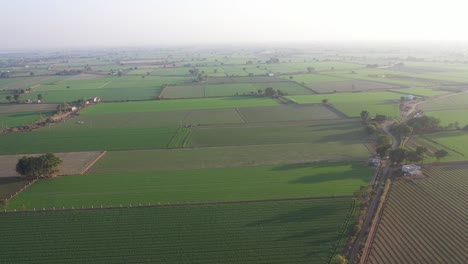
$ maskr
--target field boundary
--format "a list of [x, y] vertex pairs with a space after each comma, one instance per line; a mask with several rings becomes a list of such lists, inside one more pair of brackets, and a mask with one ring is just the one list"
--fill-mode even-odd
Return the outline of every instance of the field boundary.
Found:
[[8, 194], [3, 200], [5, 203], [12, 199], [13, 198], [21, 192], [23, 191], [37, 181], [38, 181], [38, 178], [34, 178], [34, 179], [30, 181], [16, 190], [16, 191], [8, 196]]
[[100, 155], [85, 168], [80, 174], [82, 175], [88, 172], [91, 167], [94, 166], [95, 163], [104, 156], [107, 152], [108, 151], [102, 151]]
[[352, 208], [351, 208], [341, 231], [340, 234], [339, 238], [335, 245], [332, 253], [330, 256], [328, 263], [332, 263], [334, 257], [337, 251], [337, 250], [342, 242], [343, 238], [345, 237], [347, 232], [346, 232], [349, 227], [350, 222], [353, 217], [356, 213], [356, 207], [357, 209], [356, 201], [357, 200], [353, 199], [352, 206]]
[[240, 109], [236, 107], [235, 110], [239, 116], [240, 116], [244, 123], [249, 123], [247, 119], [244, 114], [240, 111]]
[[442, 144], [423, 135], [418, 135], [420, 136], [426, 140], [427, 140], [437, 145], [452, 151], [462, 156], [466, 156], [462, 153], [461, 153], [458, 151]]
[[154, 204], [150, 203], [146, 205], [141, 203], [133, 205], [131, 204], [127, 205], [111, 206], [102, 206], [102, 205], [95, 207], [94, 206], [88, 207], [78, 207], [64, 208], [66, 207], [59, 208], [45, 209], [47, 208], [28, 210], [19, 210], [15, 209], [9, 210], [5, 209], [2, 211], [0, 213], [22, 213], [41, 212], [66, 211], [89, 210], [100, 210], [105, 209], [109, 210], [123, 208], [142, 208], [165, 207], [172, 207], [195, 206], [215, 205], [232, 204], [242, 204], [259, 203], [278, 202], [297, 201], [314, 200], [337, 199], [351, 199], [356, 197], [352, 195], [343, 195], [341, 196], [323, 196], [309, 197], [287, 198], [270, 199], [248, 200], [226, 201], [199, 202], [191, 203], [174, 203], [160, 204], [162, 203]]
[[332, 105], [327, 103], [328, 104], [323, 104], [324, 106], [334, 113], [340, 118], [347, 119], [351, 118], [336, 108]]

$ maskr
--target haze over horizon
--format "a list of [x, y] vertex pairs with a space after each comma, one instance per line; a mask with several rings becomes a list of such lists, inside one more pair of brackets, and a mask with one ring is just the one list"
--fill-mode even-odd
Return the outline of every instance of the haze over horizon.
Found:
[[437, 3], [420, 0], [406, 1], [359, 0], [353, 1], [335, 0], [323, 1], [292, 0], [286, 1], [248, 0], [227, 1], [205, 0], [156, 1], [142, 0], [131, 1], [117, 0], [112, 1], [104, 0], [65, 1], [49, 0], [18, 0], [2, 3], [0, 14], [0, 23], [4, 25], [0, 50], [79, 47], [101, 47], [189, 45], [198, 44], [245, 44], [370, 41], [375, 42], [416, 42], [421, 41], [468, 42], [464, 20], [467, 4], [462, 1], [452, 0]]

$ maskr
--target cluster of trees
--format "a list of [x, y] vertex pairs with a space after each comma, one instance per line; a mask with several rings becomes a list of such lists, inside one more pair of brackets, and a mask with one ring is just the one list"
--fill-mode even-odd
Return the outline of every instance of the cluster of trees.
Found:
[[431, 131], [436, 131], [441, 130], [440, 121], [440, 119], [434, 117], [426, 116], [421, 116], [423, 117], [410, 119], [405, 123], [409, 126], [412, 127], [414, 131], [418, 132]]
[[392, 133], [400, 136], [401, 137], [409, 137], [413, 132], [413, 127], [410, 126], [405, 123], [399, 123], [401, 124], [396, 124], [392, 126], [391, 131]]
[[306, 69], [308, 73], [311, 73], [315, 72], [315, 68], [313, 67], [309, 67], [311, 66], [307, 67]]
[[208, 79], [208, 75], [206, 75], [204, 71], [200, 71], [198, 68], [191, 68], [189, 71], [190, 74], [195, 77], [197, 82], [207, 81], [206, 80]]
[[82, 73], [83, 72], [82, 70], [72, 69], [68, 70], [66, 69], [61, 71], [60, 71], [55, 74], [58, 75], [64, 75], [62, 76], [71, 75], [77, 75]]
[[270, 59], [266, 61], [266, 63], [271, 64], [276, 64], [280, 63], [280, 62], [279, 58], [273, 57], [271, 58]]
[[[389, 153], [389, 157], [390, 159], [393, 164], [401, 164], [404, 162], [415, 163], [424, 161], [424, 156], [428, 151], [426, 147], [422, 146], [418, 146], [415, 150], [410, 150], [403, 148], [398, 148], [390, 151]], [[439, 161], [448, 155], [448, 151], [442, 149], [438, 150], [433, 153], [434, 157]]]
[[21, 158], [18, 162], [16, 166], [16, 171], [21, 175], [28, 177], [49, 177], [53, 175], [59, 171], [59, 167], [63, 161], [59, 158], [53, 154], [49, 153], [36, 157], [29, 157], [25, 156]]
[[270, 87], [269, 87], [264, 90], [260, 89], [257, 91], [259, 96], [274, 98], [278, 98], [286, 95], [286, 93], [282, 92], [280, 89], [276, 90]]

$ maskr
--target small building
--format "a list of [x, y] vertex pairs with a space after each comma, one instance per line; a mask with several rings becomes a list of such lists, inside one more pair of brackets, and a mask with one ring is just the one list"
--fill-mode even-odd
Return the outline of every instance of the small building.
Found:
[[406, 175], [412, 175], [410, 176], [416, 175], [420, 175], [422, 174], [421, 167], [413, 164], [409, 164], [411, 165], [403, 165], [402, 168], [402, 172]]
[[98, 97], [90, 97], [92, 98], [88, 98], [86, 102], [86, 104], [95, 104], [101, 102], [101, 99]]
[[29, 99], [27, 99], [26, 98], [25, 103], [29, 103], [28, 104], [33, 102]]
[[404, 100], [407, 101], [412, 101], [416, 99], [416, 96], [412, 95], [406, 95], [405, 97], [404, 95]]
[[376, 158], [371, 158], [373, 159], [369, 159], [368, 164], [370, 166], [376, 167], [380, 166], [380, 159]]
[[73, 107], [69, 107], [67, 110], [67, 111], [72, 112], [74, 112], [78, 110], [79, 109], [75, 106], [71, 106]]
[[35, 100], [31, 102], [34, 104], [40, 104], [41, 102], [41, 100]]
[[270, 77], [274, 77], [276, 75], [273, 73], [268, 73], [267, 75]]

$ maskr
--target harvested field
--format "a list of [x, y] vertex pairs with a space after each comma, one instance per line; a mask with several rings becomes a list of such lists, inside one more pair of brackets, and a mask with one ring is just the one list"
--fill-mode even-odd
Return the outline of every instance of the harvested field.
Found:
[[62, 177], [40, 180], [8, 202], [7, 210], [11, 209], [58, 208], [84, 207], [89, 208], [102, 205], [106, 207], [125, 205], [171, 204], [184, 203], [231, 201], [240, 201], [330, 196], [352, 196], [353, 192], [361, 186], [367, 184], [374, 170], [362, 162], [337, 162], [331, 163], [296, 164], [285, 165], [187, 170], [162, 171], [155, 173], [86, 174], [77, 176]]
[[[159, 263], [328, 263], [333, 256], [341, 251], [349, 235], [357, 211], [356, 206], [351, 199], [324, 199], [320, 200], [269, 202], [238, 204], [137, 208], [124, 208], [105, 210], [82, 210], [0, 214], [0, 246], [2, 250], [2, 261], [13, 263]], [[44, 247], [55, 249], [44, 255]], [[27, 250], [17, 245], [23, 245]]]
[[[59, 173], [61, 175], [70, 175], [79, 174], [99, 156], [102, 152], [96, 151], [92, 152], [75, 152], [59, 153], [55, 153], [59, 158], [63, 160]], [[9, 177], [20, 176], [16, 173], [15, 168], [16, 164], [19, 159], [24, 156], [28, 156], [30, 155], [0, 155], [0, 178], [5, 177]], [[40, 154], [35, 154], [30, 156], [35, 156]]]
[[466, 220], [468, 216], [466, 208], [468, 181], [468, 163], [457, 164], [425, 168], [424, 173], [429, 177], [413, 180], [397, 179], [394, 183], [375, 236], [367, 263], [466, 263], [468, 256], [465, 246], [466, 238]]

